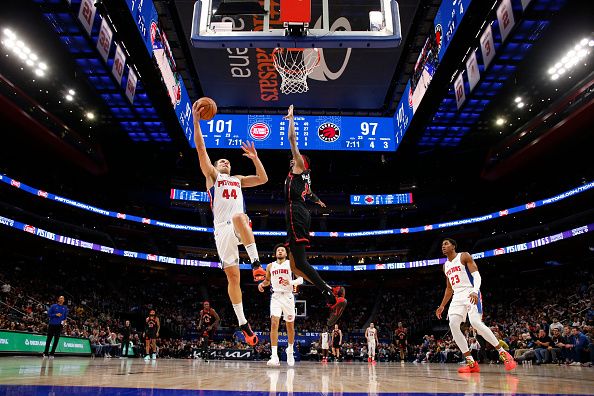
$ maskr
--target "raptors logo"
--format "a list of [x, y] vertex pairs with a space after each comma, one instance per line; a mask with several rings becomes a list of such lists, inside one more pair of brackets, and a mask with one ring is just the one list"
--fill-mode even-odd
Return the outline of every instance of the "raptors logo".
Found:
[[340, 129], [336, 124], [332, 123], [323, 123], [318, 129], [318, 135], [321, 140], [325, 142], [330, 143], [334, 142], [338, 140], [340, 136]]

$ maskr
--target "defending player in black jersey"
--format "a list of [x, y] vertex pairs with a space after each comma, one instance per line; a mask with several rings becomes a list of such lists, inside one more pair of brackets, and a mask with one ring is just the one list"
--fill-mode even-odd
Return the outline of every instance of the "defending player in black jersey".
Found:
[[206, 362], [208, 359], [208, 349], [210, 340], [212, 339], [217, 328], [220, 322], [220, 318], [214, 309], [210, 307], [210, 303], [206, 300], [203, 304], [203, 309], [199, 312], [200, 320], [198, 326], [198, 330], [200, 337], [200, 341], [202, 349], [202, 357]]
[[292, 156], [289, 173], [285, 181], [285, 214], [288, 238], [291, 256], [290, 260], [292, 269], [295, 274], [302, 277], [315, 285], [322, 293], [327, 300], [327, 304], [330, 309], [330, 314], [327, 322], [327, 326], [333, 326], [341, 316], [347, 303], [344, 297], [344, 287], [332, 288], [322, 279], [318, 273], [307, 261], [305, 249], [309, 242], [310, 214], [305, 202], [307, 198], [322, 207], [326, 206], [311, 190], [311, 171], [309, 158], [301, 155], [298, 148], [294, 123], [293, 106], [291, 105], [285, 118], [289, 121], [289, 129], [288, 138], [291, 146]]
[[[156, 359], [156, 340], [159, 336], [160, 324], [160, 319], [156, 316], [156, 312], [153, 308], [149, 311], [149, 315], [146, 319], [145, 324], [145, 343], [146, 351], [145, 360]], [[152, 354], [150, 353], [152, 348]]]

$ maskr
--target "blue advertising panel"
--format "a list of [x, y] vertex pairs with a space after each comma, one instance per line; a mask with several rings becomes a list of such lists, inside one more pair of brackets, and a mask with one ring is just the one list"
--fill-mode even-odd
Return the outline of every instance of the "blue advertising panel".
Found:
[[[140, 252], [123, 250], [53, 233], [35, 226], [20, 222], [0, 215], [0, 225], [19, 230], [29, 234], [55, 242], [113, 255], [176, 265], [212, 268], [221, 268], [221, 264], [217, 262], [178, 258]], [[514, 253], [540, 248], [549, 244], [586, 234], [594, 231], [594, 222], [561, 232], [529, 241], [492, 249], [471, 254], [474, 260]], [[446, 257], [404, 262], [352, 265], [312, 265], [318, 271], [338, 271], [342, 272], [407, 269], [424, 267], [445, 264]], [[251, 264], [240, 264], [239, 268], [243, 270], [251, 270]]]
[[351, 205], [390, 205], [409, 204], [413, 204], [413, 198], [412, 193], [401, 193], [399, 194], [384, 194], [380, 195], [378, 194], [356, 195], [350, 195], [350, 201]]
[[137, 28], [147, 48], [148, 52], [152, 55], [152, 45], [151, 34], [154, 34], [153, 28], [155, 30], [158, 19], [157, 12], [152, 0], [126, 0], [127, 5], [131, 13]]
[[440, 6], [435, 17], [434, 24], [437, 41], [439, 48], [438, 59], [441, 61], [449, 45], [471, 2], [471, 0], [444, 0]]
[[[306, 150], [384, 151], [395, 151], [397, 146], [394, 136], [394, 120], [390, 117], [358, 117], [324, 116], [295, 116], [295, 126], [299, 148]], [[202, 132], [207, 148], [237, 148], [246, 140], [254, 141], [257, 149], [290, 149], [290, 144], [287, 138], [288, 134], [289, 122], [280, 115], [230, 115], [225, 114], [216, 116], [213, 120], [200, 122]]]

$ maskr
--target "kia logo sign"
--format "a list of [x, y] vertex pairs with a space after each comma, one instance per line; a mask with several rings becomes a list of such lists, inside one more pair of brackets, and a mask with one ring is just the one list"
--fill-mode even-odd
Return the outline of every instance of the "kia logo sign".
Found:
[[500, 255], [505, 254], [505, 249], [501, 248], [499, 248], [494, 250], [494, 255]]
[[505, 216], [509, 214], [509, 212], [506, 208], [505, 210], [501, 210], [499, 213], [500, 216]]
[[526, 204], [526, 209], [531, 209], [536, 207], [536, 203], [535, 202], [531, 202]]
[[409, 228], [401, 228], [401, 233], [405, 234], [408, 233], [409, 233]]
[[24, 230], [25, 231], [32, 234], [36, 234], [35, 233], [36, 230], [34, 226], [29, 225], [25, 225]]
[[260, 122], [258, 122], [251, 125], [249, 132], [251, 137], [255, 140], [263, 140], [267, 139], [270, 135], [270, 128], [266, 123]]
[[40, 190], [39, 189], [37, 195], [41, 197], [47, 198], [48, 197], [48, 193], [44, 191]]
[[21, 183], [20, 182], [15, 180], [11, 180], [11, 185], [17, 188], [20, 188]]

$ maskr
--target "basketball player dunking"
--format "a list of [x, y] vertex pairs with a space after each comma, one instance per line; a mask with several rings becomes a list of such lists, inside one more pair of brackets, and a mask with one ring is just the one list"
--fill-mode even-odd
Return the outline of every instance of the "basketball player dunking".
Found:
[[288, 239], [291, 266], [294, 273], [312, 283], [320, 290], [325, 298], [330, 309], [330, 314], [327, 322], [327, 326], [333, 326], [341, 316], [347, 303], [344, 297], [344, 287], [331, 288], [320, 276], [316, 270], [308, 263], [305, 251], [306, 246], [309, 242], [310, 214], [305, 202], [306, 198], [323, 207], [327, 206], [311, 191], [311, 174], [309, 158], [300, 154], [297, 143], [294, 121], [293, 106], [291, 105], [285, 118], [289, 120], [289, 127], [288, 138], [291, 146], [292, 158], [290, 162], [290, 170], [285, 182], [285, 215]]
[[491, 330], [482, 322], [482, 301], [480, 292], [481, 280], [477, 265], [470, 254], [466, 252], [456, 253], [457, 244], [453, 239], [447, 238], [442, 241], [442, 253], [448, 258], [443, 268], [446, 276], [446, 288], [442, 302], [436, 311], [436, 317], [440, 319], [447, 303], [452, 298], [448, 313], [450, 327], [454, 340], [466, 358], [466, 365], [457, 370], [461, 373], [470, 373], [481, 372], [478, 364], [472, 357], [468, 344], [460, 328], [461, 324], [466, 321], [468, 315], [471, 326], [488, 342], [499, 352], [499, 356], [508, 371], [514, 369], [517, 364], [509, 353], [502, 348], [498, 340]]
[[258, 285], [258, 290], [264, 293], [264, 287], [271, 286], [273, 293], [271, 297], [270, 311], [271, 319], [271, 358], [266, 364], [270, 366], [280, 366], [280, 361], [278, 355], [278, 332], [281, 315], [283, 316], [286, 324], [288, 336], [288, 345], [286, 350], [287, 358], [287, 364], [293, 367], [295, 363], [293, 346], [295, 337], [295, 329], [294, 325], [295, 317], [295, 303], [293, 293], [293, 287], [303, 284], [303, 278], [299, 277], [293, 281], [293, 277], [290, 264], [287, 258], [288, 254], [287, 249], [283, 244], [277, 244], [274, 249], [276, 260], [267, 266], [265, 280]]
[[334, 361], [337, 362], [340, 358], [340, 350], [342, 343], [342, 332], [339, 328], [338, 324], [335, 324], [334, 327], [332, 334], [332, 353], [334, 356], [336, 360]]
[[367, 340], [368, 352], [368, 362], [376, 363], [375, 358], [375, 353], [377, 345], [379, 344], [377, 334], [377, 330], [374, 326], [373, 321], [365, 331], [365, 336]]
[[160, 326], [160, 320], [156, 315], [156, 311], [153, 309], [151, 309], [148, 316], [145, 321], [145, 351], [146, 353], [144, 358], [145, 360], [156, 359], [156, 340], [159, 336]]
[[214, 309], [210, 307], [210, 303], [206, 300], [203, 304], [203, 308], [199, 314], [200, 318], [198, 326], [198, 331], [200, 335], [202, 350], [202, 358], [206, 361], [208, 360], [209, 342], [213, 337], [216, 330], [220, 322], [220, 317]]
[[251, 261], [259, 266], [258, 252], [248, 216], [245, 213], [245, 204], [242, 192], [242, 188], [259, 186], [267, 182], [268, 178], [263, 165], [259, 158], [253, 143], [242, 143], [243, 155], [252, 160], [256, 169], [256, 175], [246, 176], [237, 175], [231, 176], [231, 163], [226, 159], [219, 159], [215, 161], [213, 166], [207, 153], [199, 122], [201, 109], [196, 101], [193, 106], [194, 128], [194, 140], [199, 159], [201, 169], [206, 179], [206, 186], [209, 196], [214, 219], [214, 233], [217, 250], [222, 266], [228, 280], [228, 293], [241, 329], [247, 343], [252, 346], [257, 345], [258, 339], [252, 330], [244, 314], [242, 300], [242, 293], [240, 285], [239, 256], [238, 245], [244, 245]]

